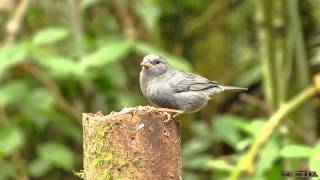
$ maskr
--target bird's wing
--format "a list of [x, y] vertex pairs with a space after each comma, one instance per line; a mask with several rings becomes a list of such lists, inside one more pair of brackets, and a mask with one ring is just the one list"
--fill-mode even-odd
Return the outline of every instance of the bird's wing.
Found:
[[193, 74], [189, 73], [181, 72], [182, 71], [177, 71], [173, 73], [172, 72], [169, 82], [171, 86], [177, 93], [191, 91], [206, 91], [213, 88], [220, 88], [220, 86], [215, 81], [211, 81], [205, 78], [198, 75]]

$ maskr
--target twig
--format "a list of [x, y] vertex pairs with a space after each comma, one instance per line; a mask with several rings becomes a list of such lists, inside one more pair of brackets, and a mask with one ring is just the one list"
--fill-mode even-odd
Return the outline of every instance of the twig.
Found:
[[17, 174], [19, 180], [29, 180], [28, 173], [28, 169], [24, 167], [26, 167], [26, 161], [22, 156], [20, 149], [19, 151], [16, 151], [11, 157], [12, 161], [16, 164], [14, 165], [20, 169], [20, 170]]
[[74, 37], [78, 45], [80, 57], [83, 58], [81, 57], [85, 56], [85, 51], [83, 35], [83, 29], [81, 16], [80, 7], [80, 2], [77, 0], [68, 0], [68, 3], [70, 7], [70, 13], [71, 25]]
[[15, 11], [13, 17], [8, 21], [6, 25], [7, 37], [5, 41], [5, 45], [9, 44], [15, 40], [16, 36], [20, 29], [20, 26], [21, 22], [23, 19], [29, 3], [29, 0], [22, 0]]
[[17, 5], [17, 1], [15, 0], [1, 0], [0, 3], [0, 11], [10, 11]]
[[275, 90], [275, 85], [274, 76], [272, 72], [273, 67], [271, 59], [270, 50], [270, 41], [271, 41], [269, 32], [267, 26], [267, 21], [266, 12], [264, 4], [265, 1], [261, 0], [257, 1], [255, 1], [256, 8], [255, 9], [255, 18], [257, 29], [257, 36], [259, 48], [258, 49], [259, 53], [259, 57], [261, 60], [263, 76], [264, 80], [263, 84], [264, 86], [265, 96], [267, 100], [267, 102], [271, 105], [272, 109], [274, 109], [277, 96]]
[[253, 162], [259, 151], [269, 138], [274, 130], [279, 125], [286, 115], [287, 115], [298, 108], [300, 106], [319, 92], [319, 88], [313, 85], [313, 86], [307, 88], [295, 97], [290, 101], [281, 105], [279, 109], [272, 115], [268, 121], [264, 126], [261, 132], [256, 138], [253, 144], [248, 151], [248, 152], [243, 155], [239, 161], [235, 169], [233, 170], [229, 179], [233, 180], [237, 180], [240, 176], [243, 171], [250, 172], [254, 171], [253, 170]]
[[40, 69], [36, 66], [29, 63], [23, 63], [22, 66], [23, 69], [32, 75], [36, 79], [49, 89], [48, 90], [53, 94], [53, 95], [55, 99], [56, 103], [61, 110], [62, 108], [62, 110], [76, 121], [79, 123], [80, 123], [79, 119], [80, 119], [79, 113], [76, 112], [72, 106], [72, 105], [67, 102], [62, 95], [57, 84], [52, 80]]
[[270, 113], [272, 112], [269, 106], [262, 100], [257, 97], [247, 94], [241, 94], [240, 96], [240, 100], [253, 106], [255, 106], [265, 111], [266, 112]]
[[[291, 28], [293, 32], [294, 42], [293, 42], [295, 50], [294, 53], [296, 56], [295, 60], [297, 71], [297, 77], [296, 77], [298, 85], [298, 89], [300, 90], [306, 87], [310, 82], [310, 76], [308, 60], [306, 51], [305, 42], [303, 35], [302, 24], [301, 18], [299, 14], [299, 2], [296, 0], [287, 0], [287, 5], [289, 12], [289, 16], [291, 24]], [[316, 142], [316, 128], [315, 109], [307, 104], [301, 108], [301, 113], [305, 119], [310, 119], [307, 121], [303, 121], [302, 125], [306, 130], [306, 137], [310, 138], [310, 141]]]
[[[273, 49], [275, 66], [274, 71], [279, 77], [287, 77], [284, 70], [282, 69], [285, 69], [284, 64], [284, 60], [285, 56], [284, 53], [285, 31], [284, 10], [284, 4], [283, 0], [274, 0], [273, 14], [272, 21], [274, 38], [273, 45], [274, 49]], [[286, 82], [285, 78], [274, 78], [275, 82], [277, 86], [277, 93], [278, 97], [276, 107], [277, 109], [286, 99], [286, 88], [285, 84]]]
[[137, 29], [136, 29], [134, 20], [133, 19], [132, 15], [130, 15], [130, 13], [131, 9], [129, 7], [121, 5], [120, 4], [119, 2], [114, 1], [111, 6], [118, 20], [120, 25], [121, 25], [122, 30], [128, 39], [136, 39], [138, 35]]
[[207, 24], [208, 21], [217, 14], [218, 10], [221, 9], [222, 3], [218, 1], [213, 1], [208, 7], [204, 13], [203, 13], [198, 17], [194, 19], [187, 23], [185, 27], [186, 27], [185, 33], [187, 36], [191, 34], [197, 29], [202, 27], [203, 25]]
[[[6, 26], [7, 36], [4, 43], [4, 46], [7, 46], [11, 44], [16, 38], [17, 34], [18, 34], [20, 29], [21, 23], [24, 17], [29, 4], [29, 0], [21, 0], [21, 1], [15, 11], [11, 19], [10, 18], [6, 24]], [[24, 180], [28, 180], [29, 179], [27, 171], [26, 164], [25, 160], [21, 157], [21, 150], [16, 150], [11, 156], [12, 160], [17, 166], [17, 173], [18, 179]], [[6, 112], [4, 107], [0, 107], [1, 109], [1, 113], [0, 111], [1, 116], [5, 117], [6, 123], [7, 125], [11, 125], [10, 124], [6, 116]]]

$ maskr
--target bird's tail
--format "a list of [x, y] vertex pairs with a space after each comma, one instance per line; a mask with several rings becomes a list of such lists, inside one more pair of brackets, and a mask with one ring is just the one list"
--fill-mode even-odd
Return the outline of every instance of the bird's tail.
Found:
[[222, 86], [222, 87], [224, 91], [233, 92], [239, 92], [249, 90], [246, 88], [231, 86]]

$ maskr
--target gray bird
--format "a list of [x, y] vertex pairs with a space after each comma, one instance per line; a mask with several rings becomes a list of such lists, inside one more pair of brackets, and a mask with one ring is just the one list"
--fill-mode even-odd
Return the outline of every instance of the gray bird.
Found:
[[144, 57], [142, 63], [141, 62], [142, 69], [140, 73], [140, 85], [143, 95], [152, 103], [160, 107], [158, 110], [168, 112], [177, 113], [173, 116], [176, 116], [182, 113], [189, 113], [198, 111], [205, 106], [210, 99], [216, 94], [227, 91], [237, 92], [247, 90], [246, 88], [219, 85], [216, 81], [211, 81], [201, 76], [190, 73], [188, 73], [172, 68], [165, 59], [158, 55], [151, 54]]

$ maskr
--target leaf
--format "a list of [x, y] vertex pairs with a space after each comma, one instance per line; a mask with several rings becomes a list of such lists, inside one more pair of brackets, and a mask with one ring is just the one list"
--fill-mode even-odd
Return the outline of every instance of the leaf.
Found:
[[210, 155], [204, 154], [206, 155], [202, 155], [196, 156], [194, 157], [189, 160], [186, 160], [185, 165], [186, 167], [196, 169], [209, 169], [208, 164], [214, 157]]
[[212, 135], [212, 133], [211, 133], [209, 128], [205, 123], [201, 122], [193, 122], [190, 127], [191, 131], [196, 135], [202, 138], [210, 139]]
[[52, 57], [48, 57], [42, 65], [46, 67], [51, 75], [58, 77], [68, 77], [71, 75], [76, 75], [80, 73], [80, 71], [77, 63], [72, 59], [67, 57], [51, 56]]
[[7, 180], [14, 179], [18, 178], [16, 176], [16, 164], [15, 164], [11, 161], [1, 160], [0, 163], [0, 180]]
[[318, 142], [314, 148], [314, 153], [309, 159], [309, 170], [312, 171], [316, 171], [318, 174], [320, 171], [320, 142]]
[[280, 148], [275, 138], [274, 137], [270, 139], [260, 152], [258, 161], [256, 173], [261, 174], [261, 175], [265, 172], [272, 168], [275, 161], [278, 159], [279, 155]]
[[304, 158], [312, 156], [315, 152], [316, 151], [312, 148], [308, 146], [302, 145], [287, 145], [280, 151], [280, 155], [285, 158]]
[[83, 59], [82, 60], [80, 64], [80, 68], [84, 71], [89, 67], [96, 67], [106, 65], [119, 59], [125, 56], [130, 52], [131, 46], [131, 42], [127, 40], [121, 39], [115, 39], [117, 40], [113, 40], [106, 43], [97, 50]]
[[23, 61], [26, 56], [27, 56], [27, 52], [25, 48], [22, 44], [11, 44], [13, 45], [6, 46], [2, 48], [0, 48], [0, 75], [5, 71], [11, 67]]
[[183, 178], [181, 179], [186, 180], [193, 180], [197, 179], [198, 175], [197, 177], [197, 174], [191, 171], [186, 171], [184, 172], [183, 173]]
[[82, 138], [81, 133], [81, 131], [77, 125], [77, 124], [73, 123], [75, 122], [62, 115], [57, 113], [56, 113], [52, 115], [53, 121], [53, 127], [57, 129], [58, 132], [60, 132], [68, 137], [69, 137], [76, 141], [81, 142]]
[[135, 10], [139, 16], [144, 22], [144, 23], [149, 30], [153, 30], [155, 28], [157, 21], [159, 18], [161, 14], [160, 8], [152, 2], [149, 0], [143, 0], [143, 1], [135, 6]]
[[12, 127], [8, 128], [1, 128], [0, 131], [0, 158], [1, 158], [11, 153], [15, 150], [22, 146], [23, 142], [24, 142], [23, 135], [22, 131], [19, 128], [15, 127]]
[[68, 31], [66, 28], [60, 27], [48, 27], [46, 28], [45, 28], [36, 33], [36, 34], [33, 38], [33, 44], [37, 45], [41, 45], [52, 44], [57, 42], [67, 37], [68, 35]]
[[81, 8], [82, 10], [87, 8], [91, 6], [100, 1], [102, 0], [81, 0]]
[[12, 81], [2, 85], [2, 86], [0, 89], [0, 104], [4, 106], [8, 105], [20, 100], [24, 96], [28, 93], [27, 85], [24, 82], [20, 81]]
[[25, 121], [29, 124], [33, 126], [34, 130], [40, 131], [41, 132], [46, 126], [54, 117], [50, 116], [52, 115], [49, 113], [53, 111], [54, 99], [52, 94], [48, 90], [48, 89], [41, 87], [36, 87], [38, 88], [34, 88], [27, 93], [29, 94], [25, 96], [22, 103], [19, 103], [20, 110], [24, 117]]
[[320, 48], [318, 47], [319, 48], [315, 48], [314, 51], [315, 52], [313, 56], [312, 56], [310, 61], [311, 65], [316, 66], [314, 65], [319, 65], [320, 63]]
[[317, 155], [316, 155], [312, 157], [310, 157], [309, 162], [309, 169], [310, 171], [314, 171], [318, 173], [320, 172], [320, 155], [318, 151]]
[[178, 57], [171, 55], [170, 55], [162, 50], [156, 48], [144, 42], [135, 42], [134, 46], [136, 51], [144, 55], [151, 54], [158, 54], [163, 57], [167, 59], [168, 61], [173, 67], [181, 69], [181, 70], [189, 72], [192, 71], [192, 67], [190, 63], [183, 58], [182, 57]]
[[183, 145], [182, 152], [183, 156], [187, 157], [189, 156], [193, 156], [198, 153], [206, 151], [211, 145], [210, 141], [208, 141], [200, 138], [198, 139], [193, 139], [187, 142]]
[[215, 133], [219, 136], [220, 139], [234, 148], [237, 149], [237, 145], [241, 140], [241, 132], [240, 125], [242, 125], [244, 121], [244, 119], [240, 117], [231, 115], [226, 115], [222, 116], [217, 116], [214, 120], [213, 128]]
[[[40, 88], [36, 88], [32, 89], [32, 92], [30, 93], [28, 97], [26, 97], [27, 105], [31, 106], [38, 111], [42, 110], [46, 111], [45, 110], [51, 109], [53, 104], [54, 104], [54, 98], [50, 91], [49, 90], [45, 88], [39, 87]], [[36, 104], [33, 102], [37, 102]]]
[[36, 159], [32, 161], [28, 166], [28, 170], [30, 174], [34, 177], [38, 178], [42, 176], [48, 172], [52, 167], [51, 163], [48, 160], [44, 159]]
[[[109, 67], [104, 68], [103, 72], [106, 78], [111, 82], [114, 87], [125, 87], [127, 83], [127, 79], [125, 70], [121, 64], [117, 62], [113, 63], [111, 63], [107, 66]], [[114, 75], [117, 74], [117, 76]]]
[[253, 141], [252, 138], [248, 138], [244, 139], [240, 141], [237, 143], [236, 148], [237, 149], [240, 151], [242, 151], [246, 149], [252, 142]]
[[71, 58], [66, 56], [61, 56], [48, 51], [44, 50], [40, 48], [34, 48], [31, 52], [34, 61], [35, 61], [41, 66], [46, 69], [51, 76], [63, 78], [61, 77], [69, 77], [72, 75], [77, 76], [81, 74], [82, 72], [79, 66], [80, 66], [78, 62]]
[[50, 142], [43, 144], [38, 148], [38, 152], [41, 159], [42, 158], [48, 161], [54, 165], [68, 171], [72, 170], [73, 167], [75, 163], [75, 156], [73, 152], [70, 149], [63, 145], [59, 143], [55, 142]]
[[234, 80], [235, 84], [236, 85], [242, 87], [248, 87], [248, 86], [253, 84], [257, 82], [261, 79], [261, 66], [257, 64], [255, 64], [255, 65], [249, 68], [248, 68], [243, 72]]
[[250, 134], [254, 136], [256, 136], [260, 134], [262, 129], [265, 124], [267, 120], [263, 118], [258, 118], [256, 119], [255, 119], [249, 124], [245, 127], [245, 131]]
[[207, 166], [216, 170], [226, 171], [230, 171], [229, 172], [233, 170], [234, 168], [235, 167], [231, 165], [227, 163], [227, 162], [223, 160], [213, 159], [214, 160], [209, 160], [211, 161], [207, 162]]

